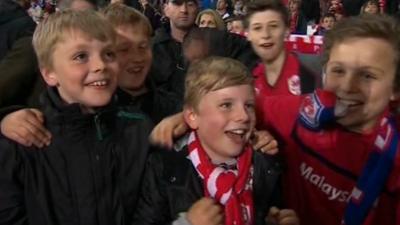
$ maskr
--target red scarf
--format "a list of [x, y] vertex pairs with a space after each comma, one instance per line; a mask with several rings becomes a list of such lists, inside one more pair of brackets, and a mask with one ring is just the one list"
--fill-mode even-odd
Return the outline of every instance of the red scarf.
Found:
[[237, 169], [225, 169], [219, 166], [214, 165], [209, 158], [198, 139], [196, 132], [192, 131], [189, 137], [188, 145], [189, 153], [188, 159], [189, 158], [203, 180], [205, 196], [210, 197], [214, 199], [224, 206], [225, 218], [225, 225], [248, 225], [253, 224], [254, 212], [252, 190], [252, 150], [250, 146], [246, 146], [244, 151], [238, 158], [237, 165]]

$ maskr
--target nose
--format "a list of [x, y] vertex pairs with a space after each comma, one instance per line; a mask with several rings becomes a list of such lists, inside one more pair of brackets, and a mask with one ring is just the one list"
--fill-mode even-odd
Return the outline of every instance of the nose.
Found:
[[96, 56], [95, 55], [92, 59], [91, 67], [92, 71], [96, 72], [100, 72], [105, 70], [106, 66], [106, 63], [104, 58], [100, 55]]
[[242, 106], [240, 106], [235, 109], [234, 116], [235, 121], [244, 123], [249, 122], [250, 118], [251, 118], [250, 113], [246, 106], [244, 105]]
[[342, 78], [339, 86], [341, 90], [342, 91], [348, 93], [353, 93], [358, 91], [359, 87], [361, 81], [358, 80], [356, 74], [350, 73], [346, 73], [346, 75]]
[[270, 38], [271, 37], [271, 33], [270, 29], [266, 26], [266, 28], [265, 26], [262, 33], [262, 37], [266, 39]]
[[179, 8], [180, 12], [186, 13], [188, 10], [187, 4], [185, 1], [182, 5], [181, 4]]

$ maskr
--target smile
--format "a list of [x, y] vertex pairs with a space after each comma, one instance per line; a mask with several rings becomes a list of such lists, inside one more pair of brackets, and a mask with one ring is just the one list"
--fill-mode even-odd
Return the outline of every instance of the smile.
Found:
[[109, 84], [109, 80], [103, 79], [105, 80], [100, 80], [88, 83], [86, 86], [102, 87], [107, 86]]

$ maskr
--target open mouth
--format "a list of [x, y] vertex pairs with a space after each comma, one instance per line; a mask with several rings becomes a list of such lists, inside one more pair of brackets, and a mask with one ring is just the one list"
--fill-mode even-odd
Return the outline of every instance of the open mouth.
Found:
[[363, 105], [363, 102], [356, 100], [352, 100], [348, 99], [338, 98], [336, 103], [335, 110], [335, 115], [338, 117], [342, 117], [346, 115], [349, 111], [353, 111], [357, 109], [359, 107]]
[[139, 73], [145, 68], [142, 66], [138, 66], [134, 67], [130, 67], [125, 70], [129, 73]]
[[233, 130], [229, 130], [225, 131], [225, 134], [232, 140], [236, 143], [241, 144], [243, 144], [247, 141], [248, 137], [248, 130], [246, 129], [231, 129]]
[[261, 44], [260, 47], [268, 49], [272, 48], [274, 45], [273, 43], [263, 43], [265, 44]]

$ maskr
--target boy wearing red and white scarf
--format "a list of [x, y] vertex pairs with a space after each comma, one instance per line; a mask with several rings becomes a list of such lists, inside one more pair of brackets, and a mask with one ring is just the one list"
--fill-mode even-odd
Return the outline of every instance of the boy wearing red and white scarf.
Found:
[[185, 85], [185, 100], [184, 117], [191, 130], [175, 147], [175, 151], [158, 150], [150, 156], [143, 182], [143, 188], [135, 216], [136, 224], [166, 224], [215, 225], [219, 224], [232, 225], [269, 224], [292, 225], [299, 224], [295, 211], [286, 209], [278, 210], [281, 205], [280, 196], [279, 179], [281, 171], [280, 165], [275, 157], [254, 152], [249, 142], [255, 123], [254, 104], [255, 100], [252, 76], [243, 65], [234, 60], [220, 57], [212, 57], [194, 64], [189, 68]]

